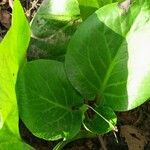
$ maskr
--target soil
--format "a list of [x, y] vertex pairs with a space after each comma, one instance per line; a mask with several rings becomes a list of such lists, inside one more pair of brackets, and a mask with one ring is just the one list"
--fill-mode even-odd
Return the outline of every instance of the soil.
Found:
[[[150, 102], [147, 101], [147, 102], [142, 105], [139, 107], [131, 111], [119, 113], [116, 113], [118, 117], [118, 122], [117, 124], [118, 132], [113, 132], [90, 139], [82, 139], [75, 141], [72, 142], [68, 144], [64, 147], [64, 150], [129, 150], [150, 150]], [[20, 121], [19, 125], [20, 129], [20, 132], [23, 140], [34, 147], [37, 150], [50, 150], [57, 144], [57, 140], [56, 142], [46, 141], [38, 138], [33, 135], [32, 134], [25, 126], [21, 120]], [[11, 24], [11, 0], [0, 0], [0, 40], [2, 39], [8, 30]], [[21, 0], [22, 4], [24, 7], [27, 16], [30, 21], [36, 12], [42, 1], [43, 0]]]

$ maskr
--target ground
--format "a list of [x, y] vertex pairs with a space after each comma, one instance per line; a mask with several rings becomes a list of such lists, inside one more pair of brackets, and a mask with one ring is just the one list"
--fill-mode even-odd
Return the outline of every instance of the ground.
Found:
[[[119, 113], [116, 113], [118, 117], [118, 122], [117, 124], [118, 132], [111, 132], [105, 135], [98, 136], [92, 139], [84, 139], [72, 142], [65, 147], [64, 150], [129, 150], [149, 150], [150, 148], [150, 102], [148, 101], [141, 106], [131, 111]], [[53, 147], [57, 142], [51, 142], [39, 139], [35, 137], [30, 133], [20, 119], [20, 132], [23, 139], [37, 150], [51, 150]], [[11, 22], [11, 0], [0, 0], [0, 40], [2, 39], [8, 30], [10, 26]], [[34, 1], [27, 0], [23, 0], [21, 1], [24, 7], [27, 16], [29, 20], [31, 20], [35, 13], [37, 9], [40, 5], [42, 0], [32, 0]]]

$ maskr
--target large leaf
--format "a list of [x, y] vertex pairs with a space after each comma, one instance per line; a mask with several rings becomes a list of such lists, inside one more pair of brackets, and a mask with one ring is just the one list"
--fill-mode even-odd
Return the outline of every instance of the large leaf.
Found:
[[30, 44], [29, 51], [29, 59], [36, 59], [33, 57], [48, 58], [62, 60], [64, 59], [64, 55], [66, 52], [67, 46], [70, 39], [70, 37], [74, 32], [78, 26], [81, 21], [79, 17], [80, 13], [77, 1], [75, 0], [48, 0], [44, 0], [42, 4], [37, 13], [33, 19], [31, 23], [32, 34], [33, 38]]
[[19, 1], [15, 0], [14, 4], [14, 8], [12, 16], [12, 25], [10, 29], [3, 40], [0, 44], [0, 147], [2, 147], [1, 143], [2, 144], [5, 143], [5, 149], [12, 149], [11, 144], [12, 144], [9, 138], [4, 138], [4, 134], [8, 135], [9, 136], [16, 136], [16, 138], [14, 138], [14, 141], [19, 144], [15, 139], [20, 138], [19, 134], [18, 125], [18, 113], [16, 96], [15, 91], [15, 87], [17, 75], [20, 66], [21, 66], [25, 59], [26, 51], [29, 41], [30, 35], [29, 26], [27, 20], [24, 15], [24, 13]]
[[61, 138], [68, 139], [73, 137], [79, 132], [82, 121], [82, 111], [79, 110], [79, 108], [83, 103], [82, 97], [76, 92], [70, 84], [66, 77], [63, 64], [59, 62], [50, 60], [39, 60], [28, 63], [22, 70], [19, 75], [17, 87], [19, 103], [19, 107], [21, 118], [31, 132], [35, 135], [41, 138], [49, 140], [56, 140]]
[[80, 12], [83, 19], [89, 18], [87, 17], [89, 16], [93, 13], [98, 9], [105, 5], [115, 2], [120, 1], [122, 0], [78, 0], [79, 4]]
[[136, 1], [131, 5], [129, 10], [126, 12], [120, 8], [119, 8], [117, 4], [111, 4], [104, 7], [100, 9], [82, 24], [72, 39], [69, 45], [68, 52], [66, 56], [66, 70], [69, 78], [71, 82], [74, 86], [83, 96], [87, 98], [91, 98], [97, 95], [99, 98], [99, 104], [109, 106], [113, 109], [122, 111], [131, 109], [137, 107], [145, 101], [150, 97], [150, 61], [149, 57], [150, 53], [149, 49], [150, 33], [150, 18], [149, 20], [150, 12], [150, 1]]

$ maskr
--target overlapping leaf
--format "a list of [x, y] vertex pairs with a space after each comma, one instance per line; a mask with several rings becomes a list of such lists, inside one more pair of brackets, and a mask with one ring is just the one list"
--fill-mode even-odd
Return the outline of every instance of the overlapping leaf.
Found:
[[[24, 15], [24, 13], [19, 1], [15, 0], [14, 4], [14, 8], [12, 16], [13, 17], [12, 24], [11, 28], [10, 29], [3, 40], [0, 44], [0, 147], [4, 146], [4, 149], [9, 149], [14, 150], [12, 149], [16, 146], [11, 147], [12, 143], [17, 146], [18, 143], [18, 145], [22, 145], [20, 139], [18, 128], [18, 113], [16, 96], [15, 91], [15, 87], [17, 75], [19, 68], [25, 60], [26, 51], [29, 41], [30, 35], [29, 26], [27, 20]], [[3, 138], [6, 136], [4, 135], [14, 137], [14, 138], [13, 142], [8, 138]]]
[[70, 39], [70, 36], [73, 34], [80, 23], [81, 22], [80, 17], [79, 18], [80, 13], [77, 1], [75, 0], [48, 0], [44, 0], [40, 8], [35, 16], [32, 21], [31, 26], [33, 37], [30, 44], [29, 51], [29, 57], [30, 59], [34, 59], [34, 57], [39, 58], [37, 57], [43, 58], [47, 58], [60, 60], [64, 60], [64, 55], [66, 52], [67, 46]]
[[100, 106], [94, 109], [93, 110], [94, 115], [91, 118], [89, 117], [84, 120], [84, 124], [86, 129], [93, 133], [98, 134], [103, 134], [108, 132], [112, 130], [115, 130], [115, 126], [117, 122], [117, 118], [114, 112], [111, 108], [107, 107], [102, 107]]
[[19, 104], [21, 118], [31, 132], [35, 135], [41, 138], [49, 140], [56, 140], [61, 138], [68, 139], [74, 137], [79, 131], [81, 126], [82, 120], [82, 111], [79, 110], [79, 108], [83, 103], [82, 97], [76, 92], [70, 84], [66, 77], [65, 71], [62, 63], [56, 61], [48, 60], [39, 60], [28, 63], [20, 73], [17, 84], [17, 89]]
[[118, 2], [122, 0], [78, 0], [79, 4], [80, 12], [83, 19], [85, 19], [92, 14], [98, 9], [104, 6], [105, 5], [110, 4], [114, 2]]
[[132, 4], [127, 12], [119, 8], [117, 4], [111, 4], [101, 8], [94, 14], [85, 21], [75, 34], [70, 43], [66, 57], [66, 70], [69, 78], [71, 82], [78, 91], [85, 97], [91, 99], [97, 95], [99, 98], [99, 104], [108, 106], [115, 110], [120, 110], [120, 111], [132, 109], [140, 105], [150, 97], [150, 61], [149, 57], [150, 53], [149, 49], [150, 33], [150, 18], [149, 20], [150, 12], [150, 2], [146, 0], [144, 1], [137, 1]]

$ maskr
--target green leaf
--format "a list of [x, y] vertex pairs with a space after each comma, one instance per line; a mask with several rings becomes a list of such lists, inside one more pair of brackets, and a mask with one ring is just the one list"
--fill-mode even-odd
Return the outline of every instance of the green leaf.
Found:
[[21, 118], [31, 132], [35, 135], [41, 138], [48, 140], [56, 140], [61, 138], [68, 139], [72, 138], [79, 132], [82, 121], [82, 117], [83, 113], [78, 109], [83, 103], [82, 97], [76, 92], [70, 84], [66, 77], [63, 63], [55, 61], [49, 60], [39, 60], [28, 63], [20, 73], [17, 84], [17, 89], [19, 104], [20, 114]]
[[[2, 146], [1, 144], [6, 143], [5, 145], [5, 149], [9, 149], [13, 150], [13, 147], [11, 147], [11, 143], [10, 139], [4, 138], [3, 134], [5, 134], [9, 136], [12, 136], [8, 133], [10, 133], [15, 137], [14, 140], [18, 138], [18, 140], [20, 139], [18, 125], [18, 113], [16, 96], [15, 91], [15, 87], [18, 70], [25, 60], [26, 51], [29, 41], [30, 37], [30, 33], [29, 26], [27, 20], [24, 15], [24, 13], [19, 1], [15, 0], [14, 3], [14, 7], [12, 17], [12, 25], [5, 37], [0, 44], [0, 146], [1, 148]], [[20, 144], [17, 142], [16, 140], [16, 144]]]
[[117, 4], [111, 4], [101, 8], [81, 25], [80, 27], [73, 37], [69, 45], [68, 50], [66, 57], [66, 69], [69, 79], [75, 88], [86, 98], [92, 98], [97, 95], [99, 98], [99, 105], [106, 105], [110, 107], [114, 110], [122, 111], [132, 109], [140, 105], [147, 100], [150, 96], [150, 66], [149, 51], [150, 29], [150, 18], [149, 20], [150, 12], [150, 5], [149, 1], [137, 1], [132, 4], [127, 12], [120, 8], [119, 8]]
[[105, 5], [115, 2], [120, 1], [118, 0], [78, 0], [79, 4], [80, 11], [81, 15], [84, 20], [90, 16], [92, 14], [98, 9], [104, 6]]
[[2, 137], [0, 140], [0, 146], [2, 149], [3, 150], [33, 150], [33, 148], [28, 145], [24, 143], [13, 134], [11, 134], [13, 133], [9, 131], [9, 127], [8, 126], [4, 126], [2, 131], [0, 131], [0, 137]]
[[32, 35], [33, 38], [30, 44], [29, 51], [29, 59], [35, 59], [36, 55], [35, 56], [31, 55], [37, 53], [39, 58], [48, 58], [53, 59], [64, 60], [64, 55], [66, 52], [67, 46], [70, 39], [70, 38], [77, 28], [81, 21], [80, 17], [80, 13], [77, 1], [75, 0], [48, 0], [44, 0], [41, 6], [31, 23]]
[[107, 107], [99, 107], [95, 109], [93, 107], [92, 110], [95, 114], [94, 113], [94, 117], [90, 118], [87, 119], [87, 117], [84, 121], [84, 125], [87, 130], [93, 133], [98, 134], [103, 134], [108, 132], [112, 130], [115, 130], [115, 125], [117, 122], [117, 118], [114, 112], [111, 108]]

